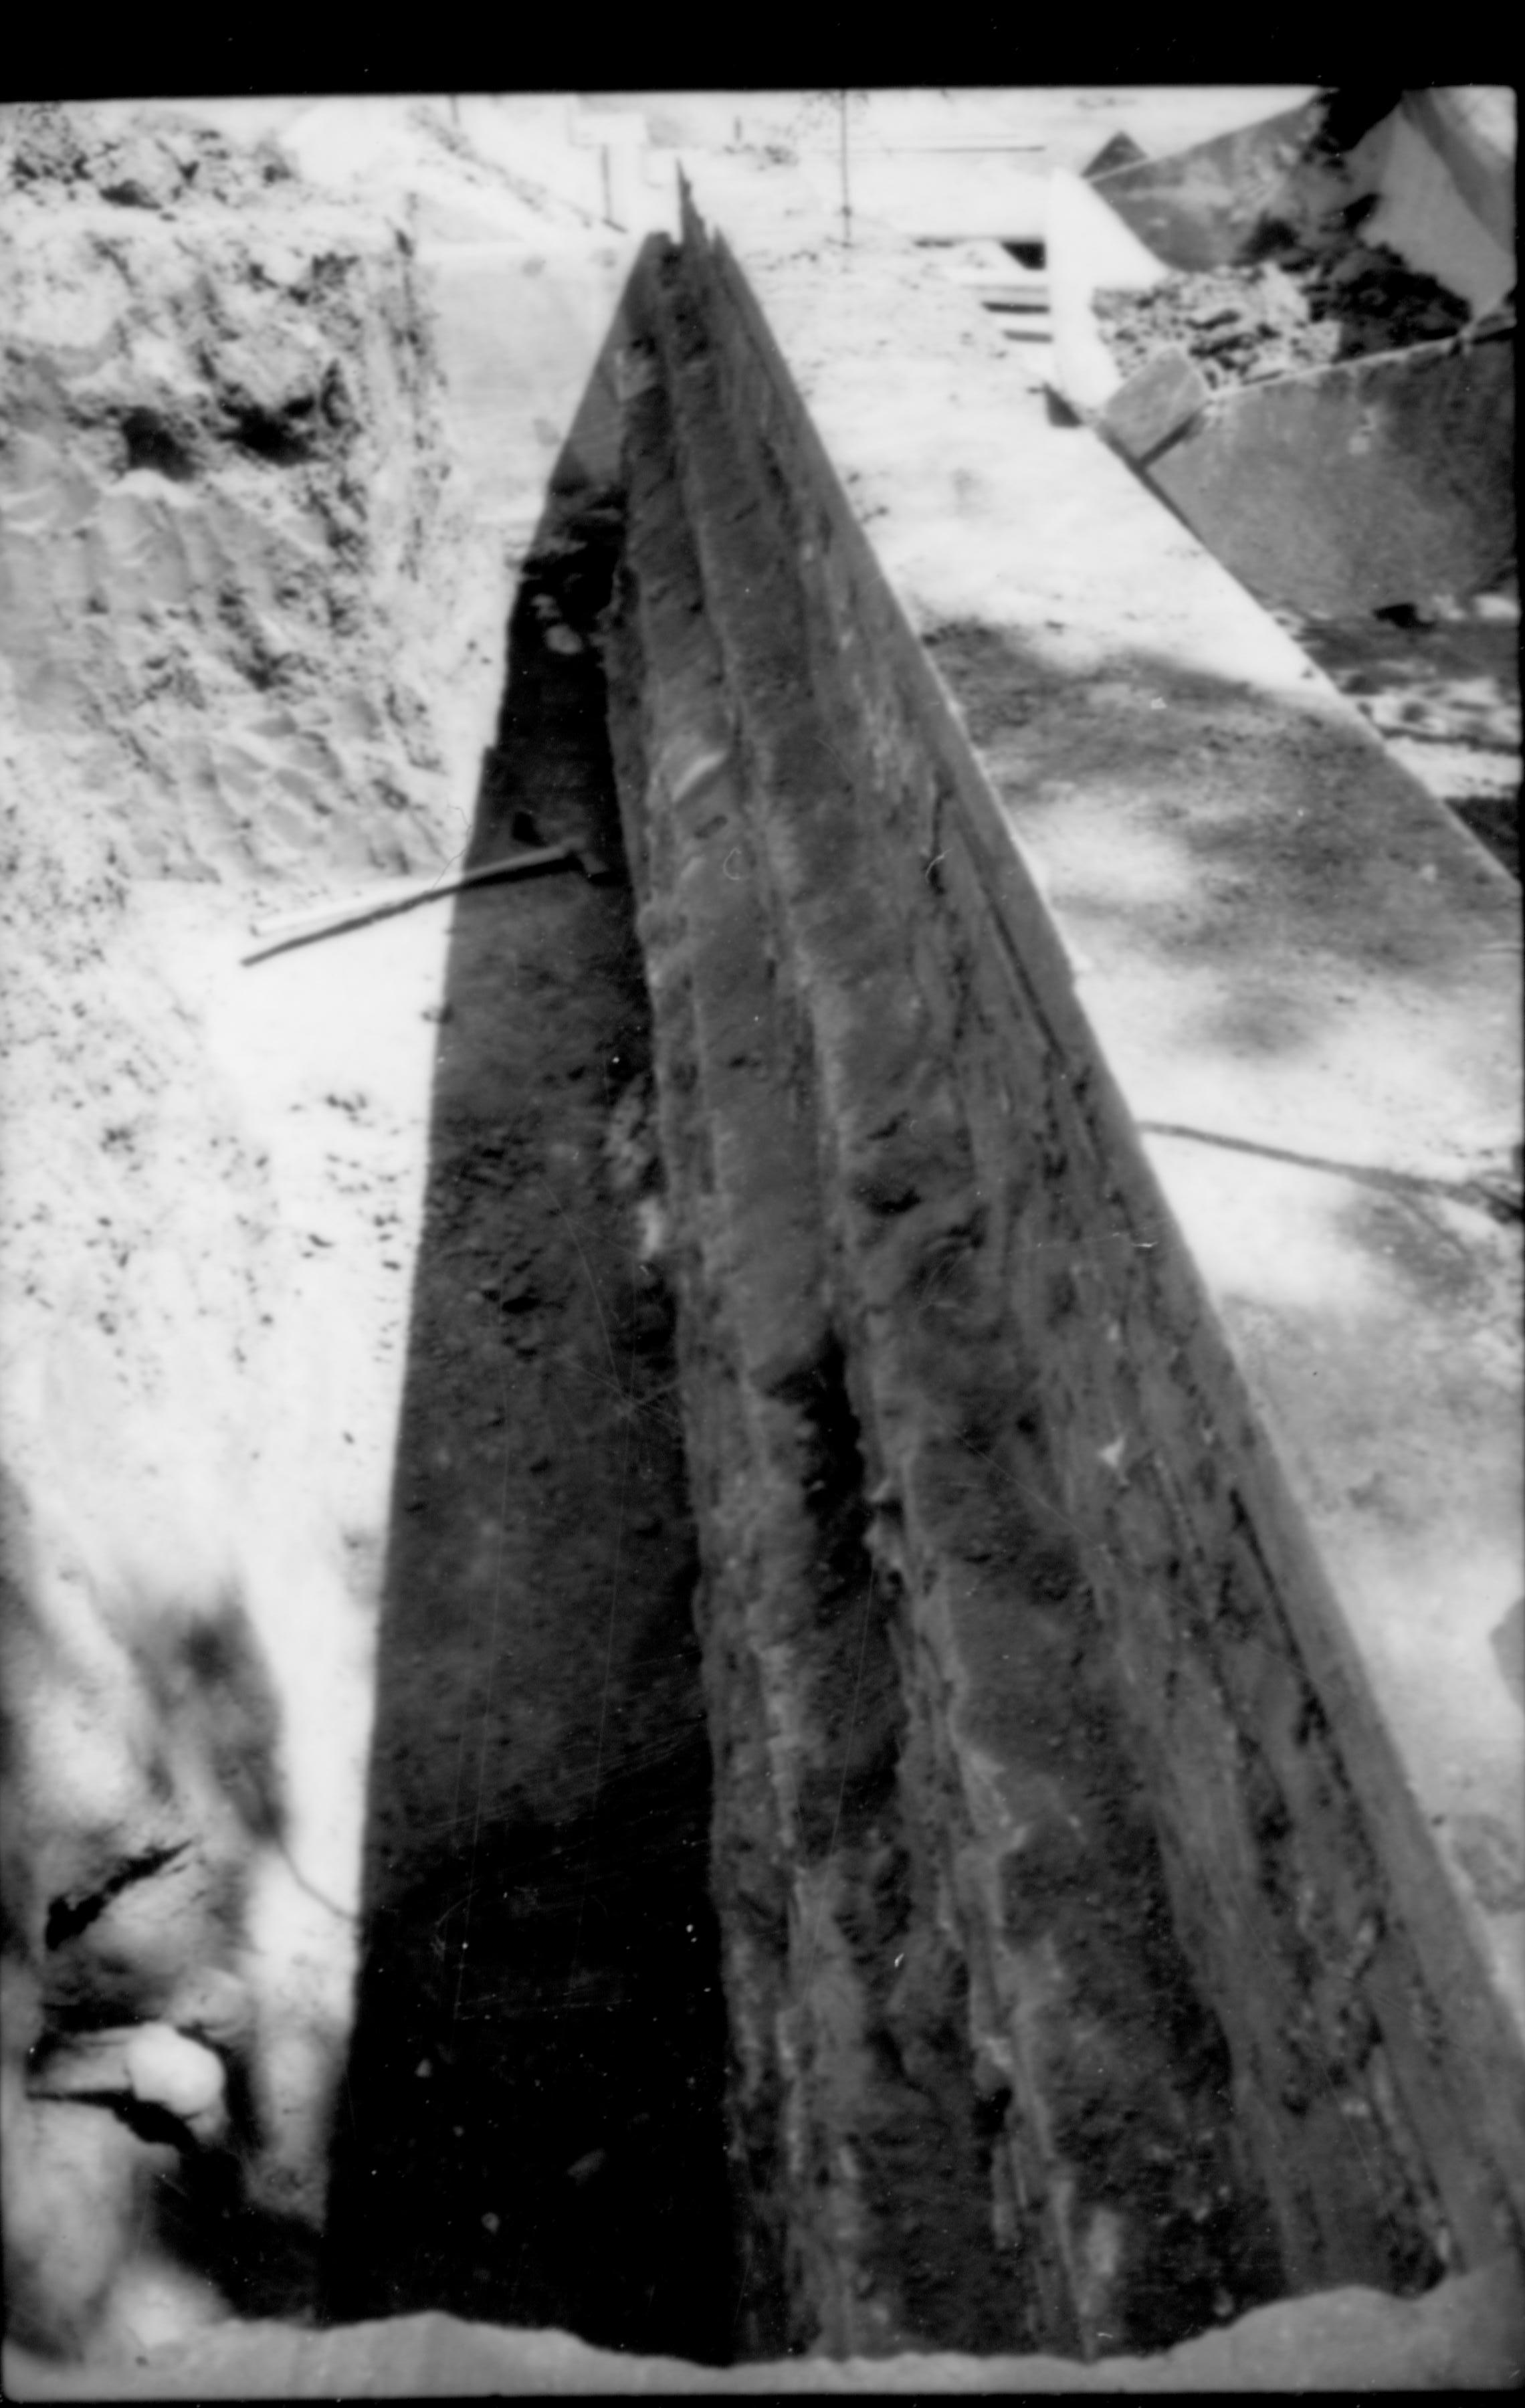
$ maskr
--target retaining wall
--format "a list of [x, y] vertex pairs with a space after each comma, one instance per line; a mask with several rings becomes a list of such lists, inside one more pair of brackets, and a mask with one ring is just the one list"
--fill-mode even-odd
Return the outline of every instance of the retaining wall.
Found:
[[784, 2276], [784, 2328], [753, 2308], [753, 2344], [869, 2350], [971, 2337], [985, 2347], [1152, 2348], [1261, 2298], [1358, 2281], [1405, 2292], [1516, 2248], [1525, 2195], [1522, 2057], [1517, 1319], [1518, 895], [1483, 852], [1409, 781], [1299, 652], [1084, 430], [1057, 427], [1034, 392], [899, 324], [892, 357], [867, 360], [818, 262], [738, 260], [689, 213], [682, 262], [653, 249], [626, 358], [631, 520], [624, 597], [611, 635], [616, 749], [654, 1002], [719, 1797], [714, 1863], [737, 2061], [732, 2114], [757, 2267]]

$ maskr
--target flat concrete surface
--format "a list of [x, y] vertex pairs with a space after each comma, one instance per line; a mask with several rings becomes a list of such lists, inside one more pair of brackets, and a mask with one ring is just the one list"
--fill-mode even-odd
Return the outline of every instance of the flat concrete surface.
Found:
[[1350, 2288], [1264, 2309], [1155, 2358], [1108, 2358], [1086, 2365], [1050, 2357], [980, 2358], [951, 2353], [873, 2358], [790, 2358], [723, 2370], [595, 2349], [564, 2332], [506, 2330], [437, 2315], [419, 2315], [312, 2333], [273, 2324], [227, 2326], [179, 2350], [143, 2355], [131, 2364], [60, 2371], [8, 2348], [4, 2368], [6, 2393], [11, 2400], [421, 2398], [547, 2395], [987, 2394], [1368, 2391], [1516, 2389], [1525, 2372], [1525, 2300], [1516, 2270], [1502, 2266], [1443, 2284], [1424, 2299], [1405, 2302]]

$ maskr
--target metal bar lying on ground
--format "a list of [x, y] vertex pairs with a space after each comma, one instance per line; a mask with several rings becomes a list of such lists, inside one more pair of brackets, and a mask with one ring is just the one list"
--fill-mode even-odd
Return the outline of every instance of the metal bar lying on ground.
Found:
[[257, 925], [253, 932], [276, 939], [241, 958], [248, 967], [288, 950], [341, 933], [481, 884], [525, 877], [567, 867], [579, 868], [591, 882], [607, 882], [617, 875], [605, 861], [584, 848], [560, 843], [503, 857], [447, 879], [413, 882], [405, 892], [360, 899], [344, 906], [324, 905]]

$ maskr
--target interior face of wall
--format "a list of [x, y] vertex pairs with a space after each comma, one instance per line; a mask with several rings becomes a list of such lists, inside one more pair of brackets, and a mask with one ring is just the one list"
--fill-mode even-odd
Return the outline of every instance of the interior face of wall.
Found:
[[[1027, 752], [1051, 775], [1068, 720], [1115, 777], [1103, 737], [1117, 672], [1069, 688], [1005, 626], [955, 621], [916, 641], [841, 490], [743, 278], [692, 219], [683, 262], [651, 260], [627, 433], [631, 534], [611, 632], [616, 758], [653, 995], [717, 1770], [715, 1869], [736, 2059], [732, 2091], [756, 2263], [779, 2270], [788, 2305], [757, 2344], [823, 2331], [831, 2349], [936, 2343], [960, 2316], [998, 2346], [1154, 2347], [1252, 2299], [1354, 2280], [1408, 2292], [1509, 2244], [1508, 2172], [1471, 2070], [1445, 2042], [1432, 1899], [1402, 1891], [1360, 1701], [1307, 1641], [1330, 1584], [1205, 1268], [1146, 1164], [1113, 1054], [1077, 998], [1063, 930], [1010, 850], [970, 748], [983, 702], [1021, 687]], [[1178, 672], [1173, 735], [1244, 740], [1246, 689]], [[951, 2292], [924, 2274], [974, 2176], [983, 2228]], [[1491, 910], [1502, 891], [1457, 837], [1442, 908]], [[1485, 1262], [1501, 1229], [1484, 1205], [1468, 1232]], [[1267, 699], [1250, 758], [1266, 763], [1278, 704]]]
[[[724, 434], [700, 330], [670, 284], [658, 337], [664, 369], [631, 413], [631, 538], [622, 624], [625, 782], [633, 850], [645, 859], [642, 930], [657, 1008], [658, 1063], [705, 1585], [703, 1619], [717, 1719], [716, 1893], [726, 1949], [750, 2223], [769, 2243], [750, 2312], [758, 2346], [823, 2338], [833, 2351], [977, 2337], [982, 2346], [1103, 2345], [1112, 2330], [1152, 2343], [1278, 2286], [1236, 2192], [1220, 2105], [1222, 2052], [1173, 1957], [1158, 1870], [1116, 1740], [1093, 1618], [1055, 1506], [1030, 1394], [991, 1284], [979, 1194], [944, 1053], [910, 974], [904, 930], [873, 908], [885, 884], [812, 710], [787, 556], [753, 509]], [[995, 1882], [947, 1716], [967, 1674], [955, 1634], [984, 1629], [1033, 1727], [1006, 1777], [1028, 1787], [1045, 1909], [1026, 1908], [1028, 1962], [1043, 1983], [1024, 2063], [1014, 2062], [996, 1996], [1004, 1970], [970, 1940], [980, 1884]], [[1065, 2213], [1002, 2145], [1008, 2114], [1033, 2120], [1038, 2152], [1066, 2155], [1080, 2176]], [[1078, 1922], [1071, 1962], [1054, 1962], [1054, 1907]], [[1132, 2196], [1124, 2200], [1103, 2133], [1123, 2134]], [[1068, 2016], [1088, 2034], [1086, 2071], [1058, 2037]], [[706, 605], [705, 567], [738, 615]], [[770, 2331], [769, 2289], [785, 2301]]]

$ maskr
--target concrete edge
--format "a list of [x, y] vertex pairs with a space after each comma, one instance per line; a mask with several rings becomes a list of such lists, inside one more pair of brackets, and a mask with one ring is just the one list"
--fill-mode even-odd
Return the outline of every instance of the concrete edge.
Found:
[[[858, 579], [882, 605], [872, 618], [901, 654], [900, 666], [927, 700], [941, 755], [987, 870], [987, 885], [1011, 958], [1062, 1046], [1097, 1065], [1097, 1106], [1142, 1211], [1176, 1232], [1178, 1266], [1198, 1301], [1216, 1362], [1216, 1378], [1236, 1420], [1256, 1435], [1248, 1469], [1262, 1543], [1269, 1542], [1310, 1674], [1337, 1736], [1390, 1880], [1405, 1903], [1420, 1957], [1468, 2075], [1481, 2130], [1491, 2128], [1518, 2217], [1525, 2223], [1525, 2035], [1502, 1978], [1510, 1935], [1487, 1925], [1437, 1840], [1423, 1790], [1342, 1597], [1343, 1576], [1331, 1560], [1300, 1481], [1194, 1253], [1172, 1194], [1158, 1143], [1142, 1133], [1076, 985], [1076, 967], [1037, 869], [1001, 803], [870, 534], [863, 526], [749, 280], [722, 232], [707, 232], [689, 194], [684, 233], [703, 248], [762, 364]], [[1336, 710], [1393, 778], [1409, 786], [1348, 703]], [[1502, 900], [1514, 882], [1489, 861], [1488, 883]]]

